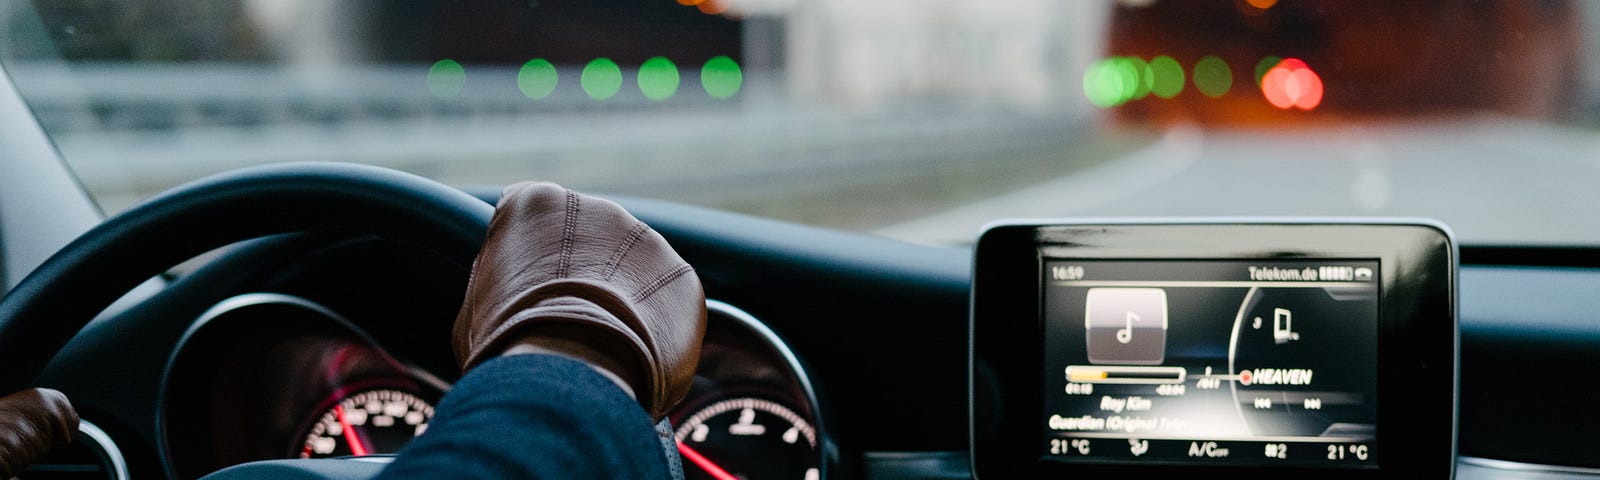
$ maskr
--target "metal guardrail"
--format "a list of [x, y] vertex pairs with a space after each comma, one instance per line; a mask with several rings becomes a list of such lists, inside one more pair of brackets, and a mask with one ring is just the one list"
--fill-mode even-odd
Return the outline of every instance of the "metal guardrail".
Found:
[[[936, 99], [910, 99], [869, 108], [845, 108], [790, 98], [777, 72], [748, 72], [739, 95], [726, 101], [712, 98], [699, 86], [698, 72], [681, 72], [678, 93], [665, 101], [646, 100], [627, 70], [621, 92], [606, 101], [589, 98], [579, 87], [579, 70], [561, 69], [557, 91], [539, 101], [525, 98], [517, 88], [514, 68], [468, 66], [465, 87], [457, 98], [437, 99], [427, 91], [426, 66], [375, 66], [315, 71], [244, 65], [22, 65], [10, 68], [29, 104], [82, 181], [109, 211], [198, 176], [253, 164], [300, 160], [344, 161], [390, 166], [456, 184], [499, 184], [531, 178], [556, 180], [575, 188], [654, 197], [837, 226], [867, 227], [943, 206], [946, 199], [965, 198], [1009, 183], [944, 190], [987, 169], [1021, 182], [1057, 175], [1063, 162], [1042, 157], [1080, 139], [1082, 119], [1066, 114], [1017, 111], [1007, 106]], [[840, 202], [871, 204], [875, 207], [839, 210]]]
[[701, 88], [699, 70], [686, 66], [680, 70], [680, 84], [676, 94], [662, 102], [648, 99], [634, 87], [637, 70], [623, 70], [624, 88], [611, 98], [596, 101], [580, 89], [580, 68], [558, 68], [558, 86], [550, 95], [536, 100], [525, 97], [517, 87], [518, 68], [506, 66], [469, 66], [461, 94], [448, 98], [435, 98], [427, 88], [428, 65], [374, 65], [331, 68], [297, 68], [275, 65], [231, 64], [203, 64], [85, 63], [77, 64], [25, 63], [7, 66], [40, 119], [51, 132], [94, 130], [168, 130], [187, 127], [224, 125], [245, 127], [272, 124], [334, 124], [348, 121], [470, 117], [480, 115], [567, 115], [582, 113], [672, 109], [734, 109], [748, 97], [773, 95], [769, 85], [782, 82], [771, 73], [750, 73], [743, 94], [731, 99], [714, 99]]

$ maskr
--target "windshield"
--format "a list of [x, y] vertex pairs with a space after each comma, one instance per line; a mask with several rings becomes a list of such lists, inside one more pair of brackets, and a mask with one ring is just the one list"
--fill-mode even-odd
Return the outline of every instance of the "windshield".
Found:
[[565, 0], [459, 2], [82, 0], [0, 3], [0, 61], [66, 160], [108, 214], [178, 183], [245, 165], [304, 160], [356, 162], [397, 168], [463, 187], [543, 178], [588, 191], [655, 198], [933, 244], [970, 244], [981, 224], [1009, 217], [1194, 216], [1422, 216], [1444, 220], [1468, 244], [1593, 244], [1600, 240], [1600, 137], [1597, 133], [1598, 50], [1588, 32], [1600, 22], [1595, 4], [1564, 1], [1460, 1], [1310, 2], [1259, 0], [1081, 2], [1050, 0]]

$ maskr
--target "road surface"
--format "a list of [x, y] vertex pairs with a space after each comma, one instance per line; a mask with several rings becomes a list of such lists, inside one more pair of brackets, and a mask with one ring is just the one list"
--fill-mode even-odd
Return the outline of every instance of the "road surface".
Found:
[[1196, 216], [1383, 216], [1430, 217], [1446, 222], [1462, 240], [1475, 243], [1595, 244], [1600, 237], [1600, 136], [1595, 132], [1501, 117], [1481, 117], [1378, 123], [1294, 130], [1246, 131], [1179, 126], [1168, 130], [1148, 146], [1092, 168], [944, 211], [874, 229], [879, 235], [921, 242], [949, 244], [971, 243], [982, 226], [993, 219], [1025, 217]]

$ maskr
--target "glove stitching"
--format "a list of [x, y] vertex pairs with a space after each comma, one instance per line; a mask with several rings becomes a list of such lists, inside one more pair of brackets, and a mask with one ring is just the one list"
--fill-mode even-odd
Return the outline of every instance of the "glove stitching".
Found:
[[[462, 309], [458, 314], [456, 322], [452, 329], [453, 349], [457, 354], [458, 363], [461, 359], [460, 353], [470, 349], [471, 344], [481, 340], [482, 335], [476, 335], [471, 338], [463, 345], [463, 338], [459, 333], [462, 318], [471, 318], [475, 316], [475, 309], [473, 304], [470, 300], [464, 302]], [[469, 296], [477, 288], [479, 265], [484, 257], [480, 254], [474, 258], [469, 274], [467, 290]]]
[[674, 281], [693, 271], [693, 269], [689, 264], [685, 263], [674, 269], [664, 274], [634, 296], [633, 301], [640, 302], [648, 298], [654, 294], [659, 290]]
[[569, 275], [574, 232], [576, 228], [577, 216], [581, 200], [579, 196], [573, 190], [566, 190], [566, 209], [562, 237], [561, 255], [558, 266], [557, 277], [565, 277]]
[[628, 237], [619, 245], [612, 258], [608, 261], [603, 279], [610, 281], [618, 269], [623, 258], [635, 245], [644, 235], [649, 229], [647, 225], [639, 221], [633, 228]]

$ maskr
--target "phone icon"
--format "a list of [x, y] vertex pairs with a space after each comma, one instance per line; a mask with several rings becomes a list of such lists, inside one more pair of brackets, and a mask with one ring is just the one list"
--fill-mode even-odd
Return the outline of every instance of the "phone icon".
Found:
[[1275, 308], [1273, 318], [1273, 336], [1276, 344], [1284, 344], [1300, 338], [1299, 333], [1292, 331], [1292, 311], [1284, 308]]

